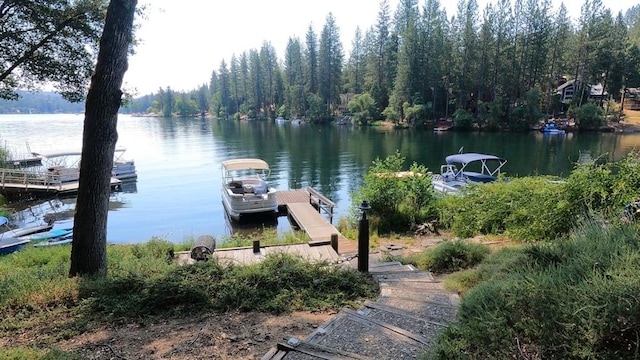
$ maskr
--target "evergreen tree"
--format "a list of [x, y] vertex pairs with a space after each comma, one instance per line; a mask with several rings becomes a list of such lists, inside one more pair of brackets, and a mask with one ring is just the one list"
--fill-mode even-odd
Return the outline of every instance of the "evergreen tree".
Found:
[[345, 71], [346, 75], [345, 84], [345, 92], [350, 93], [359, 94], [363, 92], [364, 88], [365, 55], [365, 45], [361, 30], [357, 26], [352, 43], [352, 47]]
[[318, 91], [318, 42], [317, 37], [311, 25], [310, 25], [306, 34], [306, 46], [305, 55], [307, 63], [305, 69], [305, 88], [306, 92], [316, 94]]
[[231, 116], [232, 104], [230, 82], [230, 76], [227, 64], [224, 59], [222, 59], [219, 68], [218, 82], [219, 88], [218, 92], [220, 107], [216, 116], [223, 117]]
[[210, 98], [209, 89], [206, 85], [202, 85], [197, 91], [196, 96], [196, 103], [202, 117], [204, 117], [206, 113], [209, 109], [209, 100]]
[[343, 50], [339, 35], [339, 29], [332, 14], [328, 13], [325, 25], [321, 34], [319, 46], [318, 71], [319, 77], [319, 94], [325, 104], [327, 113], [331, 113], [340, 98], [341, 81], [343, 54]]
[[164, 117], [171, 117], [174, 109], [175, 102], [175, 98], [174, 93], [169, 86], [163, 94], [162, 106], [163, 105], [162, 109], [162, 113]]
[[293, 116], [295, 117], [302, 116], [305, 112], [304, 79], [304, 68], [302, 54], [302, 47], [298, 38], [289, 38], [285, 52], [285, 61], [284, 65], [285, 77], [286, 99], [285, 101], [287, 112], [286, 116]]

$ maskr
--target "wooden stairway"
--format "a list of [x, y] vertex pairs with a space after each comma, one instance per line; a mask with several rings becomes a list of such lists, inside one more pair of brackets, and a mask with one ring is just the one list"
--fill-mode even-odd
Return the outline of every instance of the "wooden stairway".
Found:
[[291, 338], [287, 341], [278, 344], [262, 357], [262, 360], [292, 359], [296, 360], [341, 359], [414, 359], [424, 355], [429, 348], [438, 332], [454, 319], [458, 302], [457, 295], [443, 289], [442, 284], [434, 279], [429, 271], [416, 271], [412, 266], [404, 266], [398, 262], [389, 262], [375, 265], [370, 268], [371, 275], [380, 282], [382, 296], [376, 301], [367, 301], [359, 310], [344, 309], [304, 339]]

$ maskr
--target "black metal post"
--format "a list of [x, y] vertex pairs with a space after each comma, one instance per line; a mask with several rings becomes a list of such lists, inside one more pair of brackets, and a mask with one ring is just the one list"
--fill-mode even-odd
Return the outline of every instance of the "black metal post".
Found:
[[369, 224], [368, 220], [366, 216], [366, 211], [370, 210], [371, 208], [367, 202], [363, 201], [359, 208], [362, 212], [362, 217], [359, 222], [358, 235], [358, 270], [365, 273], [369, 271]]

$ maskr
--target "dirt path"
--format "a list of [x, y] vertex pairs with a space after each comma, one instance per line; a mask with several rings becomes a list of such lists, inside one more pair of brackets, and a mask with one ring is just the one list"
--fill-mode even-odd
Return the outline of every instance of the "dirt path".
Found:
[[[277, 342], [293, 336], [302, 338], [333, 316], [334, 312], [297, 312], [283, 316], [276, 316], [259, 313], [231, 313], [207, 316], [199, 319], [193, 319], [187, 313], [183, 319], [176, 319], [141, 325], [136, 323], [106, 327], [89, 324], [83, 333], [65, 340], [52, 342], [46, 338], [59, 337], [64, 328], [40, 328], [25, 332], [11, 340], [10, 346], [37, 346], [41, 348], [57, 348], [79, 354], [84, 359], [96, 360], [121, 359], [259, 359]], [[7, 348], [9, 339], [0, 339], [0, 347]]]

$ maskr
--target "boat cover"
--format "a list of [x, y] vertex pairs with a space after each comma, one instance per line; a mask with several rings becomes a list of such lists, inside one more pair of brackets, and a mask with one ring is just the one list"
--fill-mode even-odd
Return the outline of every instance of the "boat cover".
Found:
[[491, 160], [504, 161], [504, 159], [498, 157], [493, 155], [482, 154], [476, 153], [464, 153], [460, 154], [449, 155], [445, 159], [447, 164], [459, 163], [463, 164], [467, 164], [474, 161]]
[[223, 168], [227, 171], [233, 171], [250, 169], [257, 170], [268, 170], [269, 168], [268, 164], [263, 160], [259, 159], [247, 158], [242, 158], [240, 159], [234, 159], [223, 161], [222, 164]]

